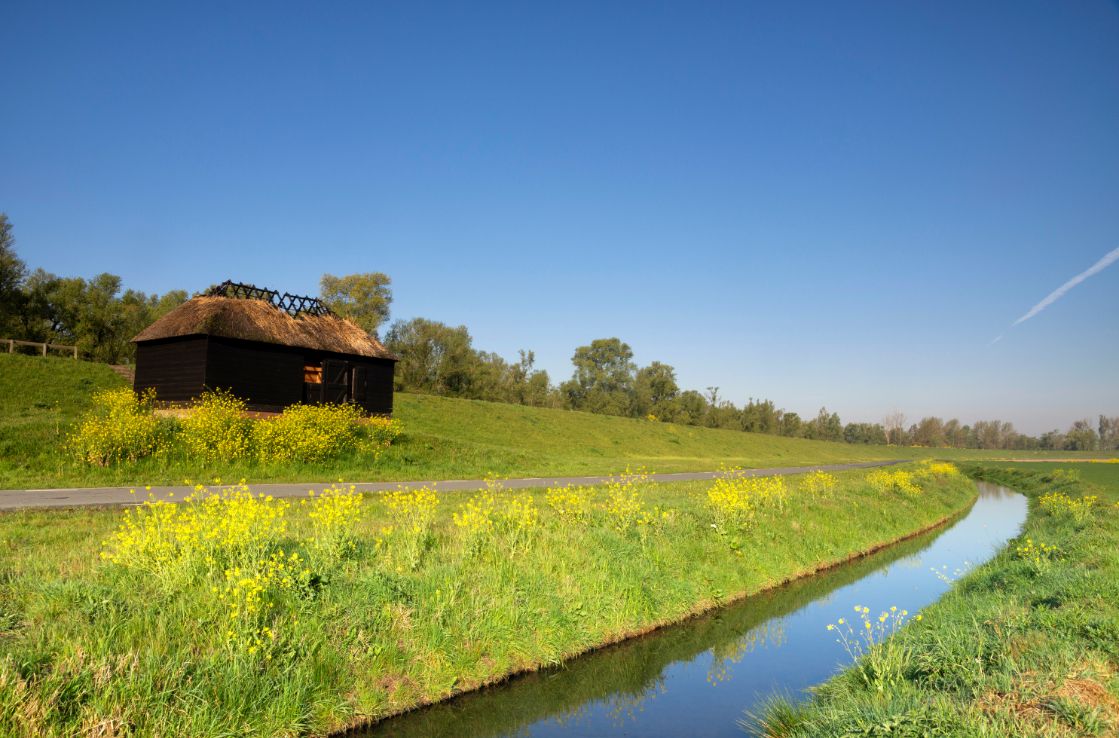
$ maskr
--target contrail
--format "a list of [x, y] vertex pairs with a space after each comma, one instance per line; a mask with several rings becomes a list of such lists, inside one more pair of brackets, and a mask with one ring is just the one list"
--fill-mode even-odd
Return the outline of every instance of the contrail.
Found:
[[1119, 248], [1116, 248], [1103, 257], [1088, 269], [1067, 281], [1034, 306], [1025, 314], [1014, 322], [1011, 327], [1016, 326], [1035, 316], [1062, 297], [1074, 287], [1088, 278], [1100, 272], [1119, 259]]

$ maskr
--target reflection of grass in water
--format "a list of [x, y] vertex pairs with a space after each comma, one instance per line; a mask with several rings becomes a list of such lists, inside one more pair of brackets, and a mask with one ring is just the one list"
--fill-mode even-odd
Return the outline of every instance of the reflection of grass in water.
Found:
[[490, 736], [523, 734], [529, 725], [548, 718], [562, 725], [579, 726], [591, 718], [594, 704], [605, 705], [608, 715], [631, 721], [644, 702], [663, 692], [664, 669], [673, 663], [690, 661], [709, 649], [722, 656], [725, 669], [721, 682], [733, 677], [733, 666], [752, 650], [765, 645], [783, 645], [784, 635], [779, 623], [770, 623], [925, 548], [944, 532], [943, 528], [824, 573], [799, 581], [660, 631], [583, 656], [557, 669], [525, 675], [506, 684], [469, 694], [384, 722], [358, 735], [365, 738], [386, 737]]

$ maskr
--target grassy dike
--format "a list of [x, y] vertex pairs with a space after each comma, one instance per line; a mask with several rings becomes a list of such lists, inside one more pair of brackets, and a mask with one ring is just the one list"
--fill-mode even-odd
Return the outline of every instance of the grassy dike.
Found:
[[[318, 464], [241, 461], [225, 464], [221, 478], [269, 482], [345, 480], [376, 481], [479, 478], [491, 473], [504, 476], [595, 475], [641, 466], [655, 472], [710, 471], [725, 465], [760, 468], [892, 459], [1024, 457], [1067, 456], [1072, 452], [1018, 452], [871, 446], [808, 440], [508, 404], [397, 393], [395, 417], [403, 422], [405, 434], [376, 461], [357, 452]], [[67, 359], [0, 355], [0, 488], [40, 488], [148, 484], [182, 484], [184, 479], [211, 481], [214, 472], [207, 465], [180, 453], [109, 468], [83, 466], [64, 454], [61, 447], [69, 430], [89, 407], [95, 390], [124, 386], [124, 381], [106, 366]]]
[[[778, 701], [759, 719], [748, 721], [755, 732], [775, 736], [1113, 736], [1119, 733], [1119, 464], [1031, 464], [974, 466], [967, 470], [974, 478], [998, 483], [1022, 492], [1030, 497], [1030, 513], [1021, 537], [985, 565], [958, 581], [949, 593], [893, 639], [877, 647], [866, 659], [819, 688], [812, 699], [798, 706]], [[1081, 502], [1085, 496], [1097, 496], [1095, 504]], [[1074, 504], [1065, 503], [1053, 493], [1066, 495]]]
[[789, 478], [787, 502], [762, 504], [748, 531], [723, 535], [713, 526], [706, 484], [638, 484], [569, 492], [564, 504], [570, 513], [578, 496], [592, 504], [580, 515], [563, 517], [541, 491], [494, 494], [495, 508], [523, 521], [526, 504], [538, 511], [531, 524], [465, 531], [453, 518], [470, 512], [465, 497], [444, 496], [420, 538], [384, 532], [394, 519], [389, 495], [365, 497], [356, 522], [356, 546], [343, 556], [316, 557], [309, 504], [293, 506], [285, 533], [271, 544], [286, 555], [301, 553], [312, 571], [297, 594], [278, 595], [262, 621], [272, 630], [259, 650], [231, 640], [229, 604], [218, 599], [226, 578], [195, 568], [171, 580], [98, 559], [123, 514], [113, 510], [26, 511], [0, 514], [0, 734], [18, 736], [93, 735], [317, 735], [380, 718], [564, 660], [855, 557], [962, 512], [974, 500], [974, 487], [963, 475], [916, 473], [919, 493], [873, 489], [864, 472], [843, 473], [833, 489], [812, 492], [804, 479]]

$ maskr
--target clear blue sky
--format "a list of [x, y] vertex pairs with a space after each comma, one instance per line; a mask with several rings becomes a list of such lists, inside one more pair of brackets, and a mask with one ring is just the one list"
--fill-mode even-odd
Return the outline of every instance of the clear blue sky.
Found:
[[847, 420], [876, 420], [895, 407], [909, 414], [1008, 419], [1033, 434], [1098, 412], [1119, 415], [1119, 263], [1085, 281], [1030, 321], [1007, 327], [1051, 291], [1119, 245], [1119, 7], [1109, 2], [897, 3], [315, 3], [49, 3], [6, 1], [0, 21], [0, 210], [10, 214], [24, 261], [63, 275], [121, 274], [127, 286], [147, 291], [197, 290], [228, 277], [313, 294], [322, 272], [385, 271], [394, 279], [394, 319], [422, 316], [468, 326], [478, 347], [512, 357], [518, 348], [531, 348], [555, 380], [569, 377], [572, 349], [597, 337], [618, 336], [633, 346], [638, 362], [668, 361], [686, 388], [717, 386], [728, 400], [765, 397], [808, 416], [824, 404]]

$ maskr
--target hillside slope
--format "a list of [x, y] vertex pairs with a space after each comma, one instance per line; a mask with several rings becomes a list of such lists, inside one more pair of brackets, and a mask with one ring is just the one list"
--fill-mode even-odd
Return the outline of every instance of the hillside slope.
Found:
[[114, 484], [182, 483], [184, 479], [198, 480], [246, 478], [250, 481], [396, 480], [474, 478], [490, 473], [506, 476], [613, 473], [640, 466], [656, 472], [712, 470], [724, 466], [759, 467], [918, 457], [932, 455], [948, 457], [1005, 456], [1007, 452], [982, 452], [947, 449], [918, 449], [832, 443], [496, 403], [402, 393], [396, 396], [396, 415], [404, 424], [407, 435], [376, 462], [355, 456], [316, 466], [271, 465], [243, 462], [212, 469], [188, 459], [147, 460], [134, 466], [111, 469], [90, 469], [70, 463], [59, 450], [67, 430], [87, 406], [93, 390], [125, 384], [108, 366], [66, 359], [0, 355], [0, 488], [36, 488]]

